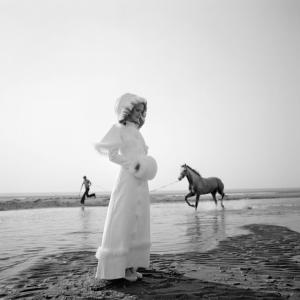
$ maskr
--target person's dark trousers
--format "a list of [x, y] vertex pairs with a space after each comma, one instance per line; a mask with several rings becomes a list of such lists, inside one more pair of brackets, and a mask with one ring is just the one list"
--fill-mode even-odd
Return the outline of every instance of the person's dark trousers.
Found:
[[86, 196], [87, 197], [89, 198], [90, 197], [96, 197], [95, 193], [89, 194], [89, 188], [86, 188], [84, 193], [81, 199], [81, 204], [84, 204]]

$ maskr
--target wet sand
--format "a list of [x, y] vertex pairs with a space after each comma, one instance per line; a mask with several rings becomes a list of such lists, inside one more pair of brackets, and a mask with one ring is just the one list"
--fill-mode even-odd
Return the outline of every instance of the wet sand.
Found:
[[[0, 211], [23, 209], [45, 208], [54, 207], [80, 207], [80, 196], [69, 195], [53, 195], [53, 196], [7, 197], [0, 197]], [[229, 200], [256, 199], [290, 198], [300, 198], [300, 190], [295, 189], [293, 190], [281, 190], [266, 192], [267, 191], [257, 192], [259, 191], [251, 192], [241, 192], [227, 193], [224, 201]], [[170, 202], [184, 201], [184, 195], [188, 192], [184, 191], [183, 192], [173, 193], [151, 193], [151, 203]], [[85, 206], [107, 206], [110, 198], [110, 193], [97, 195], [97, 198], [89, 198], [85, 200]], [[202, 195], [200, 201], [205, 200], [212, 200], [211, 195]], [[193, 202], [195, 198], [191, 198], [191, 202]]]
[[45, 257], [28, 269], [11, 279], [2, 290], [0, 296], [5, 299], [300, 299], [300, 234], [285, 227], [272, 225], [252, 224], [243, 227], [250, 233], [228, 238], [220, 242], [218, 247], [206, 252], [188, 252], [176, 254], [151, 254], [151, 267], [147, 270], [140, 270], [144, 275], [143, 279], [135, 283], [129, 283], [123, 280], [109, 281], [94, 280], [94, 276], [97, 262], [94, 256], [94, 252], [84, 251], [63, 253]]

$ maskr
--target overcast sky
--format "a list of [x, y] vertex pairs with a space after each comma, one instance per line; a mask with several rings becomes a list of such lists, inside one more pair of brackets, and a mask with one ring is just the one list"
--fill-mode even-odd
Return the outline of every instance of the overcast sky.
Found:
[[[159, 170], [156, 178], [150, 182], [151, 190], [171, 182], [178, 178], [180, 165], [186, 163], [199, 171], [204, 177], [219, 176], [227, 188], [275, 188], [300, 187], [300, 1], [294, 0], [206, 0], [134, 0], [80, 1], [74, 0], [44, 1], [38, 0], [28, 1], [0, 0], [0, 130], [1, 134], [0, 161], [0, 193], [29, 192], [79, 192], [83, 174], [91, 179], [95, 190], [111, 190], [119, 168], [94, 150], [93, 143], [99, 141], [116, 120], [114, 105], [116, 98], [126, 92], [138, 94], [148, 99], [148, 112], [145, 125], [141, 130], [149, 147], [149, 153], [157, 159]], [[186, 181], [171, 185], [169, 189], [187, 189]]]

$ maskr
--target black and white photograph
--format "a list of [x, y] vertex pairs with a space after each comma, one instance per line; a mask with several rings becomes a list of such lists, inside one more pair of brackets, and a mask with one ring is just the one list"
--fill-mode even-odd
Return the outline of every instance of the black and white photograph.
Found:
[[57, 299], [61, 300], [112, 299], [133, 300], [146, 299], [209, 299], [213, 300], [262, 299], [300, 300], [300, 1], [296, 0], [0, 0], [0, 299]]

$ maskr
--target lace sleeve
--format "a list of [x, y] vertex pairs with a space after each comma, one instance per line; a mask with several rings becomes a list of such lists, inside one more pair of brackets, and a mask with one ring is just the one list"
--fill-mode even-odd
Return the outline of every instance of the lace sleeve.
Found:
[[119, 154], [119, 150], [122, 144], [121, 135], [121, 131], [120, 133], [121, 128], [117, 125], [113, 125], [112, 127], [103, 138], [99, 143], [95, 144], [95, 148], [99, 153], [103, 155], [107, 155], [110, 161], [111, 161], [122, 166], [130, 172], [133, 173], [135, 169], [136, 163], [136, 161], [133, 161], [128, 159], [123, 155]]
[[105, 155], [109, 155], [109, 152], [112, 150], [119, 149], [121, 145], [121, 139], [120, 128], [119, 126], [115, 124], [110, 129], [100, 142], [95, 144], [95, 148], [100, 154]]

